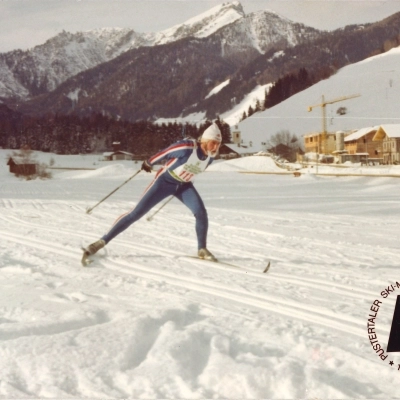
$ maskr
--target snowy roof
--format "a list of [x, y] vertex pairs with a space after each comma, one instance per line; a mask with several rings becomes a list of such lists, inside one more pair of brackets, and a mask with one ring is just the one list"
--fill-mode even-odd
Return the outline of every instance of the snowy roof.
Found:
[[400, 138], [400, 124], [383, 124], [385, 125], [381, 125], [376, 133], [373, 138], [373, 141], [379, 140], [383, 140], [387, 135], [390, 138]]
[[252, 147], [242, 147], [248, 145], [243, 145], [239, 146], [236, 144], [231, 144], [233, 143], [227, 144], [225, 143], [224, 145], [233, 151], [239, 154], [245, 154], [258, 152], [259, 151]]
[[360, 129], [352, 133], [344, 138], [345, 143], [346, 142], [359, 139], [373, 131], [377, 131], [379, 128], [379, 126], [376, 126], [372, 127], [368, 127]]
[[34, 160], [29, 159], [19, 156], [10, 156], [8, 161], [7, 165], [9, 165], [13, 163], [19, 165], [27, 165], [36, 164], [38, 163]]
[[106, 156], [111, 156], [115, 154], [122, 154], [129, 155], [133, 155], [133, 154], [128, 152], [122, 151], [116, 151], [112, 152], [104, 152], [103, 155]]
[[395, 138], [400, 137], [400, 124], [383, 124], [385, 125], [381, 125], [380, 128], [383, 129], [388, 136], [391, 137]]

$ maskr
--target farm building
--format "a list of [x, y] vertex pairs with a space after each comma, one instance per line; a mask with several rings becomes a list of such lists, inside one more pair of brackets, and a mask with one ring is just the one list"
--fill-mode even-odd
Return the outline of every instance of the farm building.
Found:
[[107, 152], [103, 153], [103, 157], [104, 161], [127, 160], [132, 160], [133, 158], [133, 154], [128, 152], [120, 151], [116, 151], [118, 152]]
[[10, 157], [7, 163], [9, 167], [9, 172], [18, 175], [27, 176], [31, 175], [35, 175], [37, 172], [37, 163], [28, 160], [28, 161], [22, 158], [17, 156], [12, 156], [14, 157]]
[[133, 158], [133, 154], [125, 151], [120, 150], [120, 142], [113, 142], [113, 151], [103, 153], [103, 157], [104, 161], [126, 160], [132, 160]]
[[219, 157], [222, 159], [237, 158], [246, 156], [253, 155], [256, 151], [250, 147], [250, 148], [246, 145], [241, 144], [237, 144], [227, 143], [228, 144], [223, 144], [220, 146], [219, 153]]

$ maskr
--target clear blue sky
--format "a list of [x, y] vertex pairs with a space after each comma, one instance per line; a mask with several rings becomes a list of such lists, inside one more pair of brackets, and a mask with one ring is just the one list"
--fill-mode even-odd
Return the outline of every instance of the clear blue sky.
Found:
[[[106, 27], [126, 27], [131, 28], [138, 32], [153, 32], [165, 29], [180, 23], [226, 1], [201, 0], [39, 0], [0, 0], [0, 53], [20, 48], [25, 49], [33, 47], [56, 35], [63, 30], [74, 32]], [[400, 11], [400, 0], [383, 1], [379, 0], [245, 0], [241, 2], [246, 13], [265, 9], [272, 10], [296, 22], [300, 22], [321, 29], [331, 30], [353, 23], [373, 22]]]

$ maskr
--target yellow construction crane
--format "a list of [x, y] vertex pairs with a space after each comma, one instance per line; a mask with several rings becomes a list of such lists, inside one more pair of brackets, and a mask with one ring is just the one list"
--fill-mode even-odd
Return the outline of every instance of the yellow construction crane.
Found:
[[[354, 94], [356, 95], [344, 96], [331, 100], [327, 101], [326, 102], [323, 94], [322, 96], [322, 102], [319, 104], [313, 105], [308, 107], [308, 112], [311, 112], [313, 108], [317, 107], [321, 107], [322, 109], [322, 141], [324, 141], [324, 152], [326, 153], [327, 149], [326, 142], [327, 131], [326, 116], [326, 106], [327, 104], [331, 104], [349, 99], [362, 96], [359, 94]], [[317, 153], [319, 153], [319, 145], [320, 141], [318, 136], [318, 149]]]

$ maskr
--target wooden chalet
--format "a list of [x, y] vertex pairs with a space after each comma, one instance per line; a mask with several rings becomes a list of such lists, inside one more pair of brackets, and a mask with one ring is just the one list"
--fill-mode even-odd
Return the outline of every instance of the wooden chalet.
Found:
[[400, 164], [400, 124], [385, 124], [379, 126], [372, 140], [380, 145], [381, 152], [384, 164]]
[[245, 145], [241, 144], [227, 143], [225, 143], [220, 146], [219, 153], [219, 158], [223, 159], [227, 159], [236, 158], [252, 155], [255, 153], [254, 149], [250, 146]]
[[27, 176], [34, 175], [37, 173], [37, 163], [35, 163], [31, 161], [27, 161], [22, 158], [17, 156], [12, 156], [14, 157], [10, 157], [7, 163], [9, 167], [9, 172], [14, 174], [17, 175]]
[[104, 161], [128, 160], [133, 160], [133, 154], [125, 151], [120, 150], [120, 142], [113, 142], [113, 151], [103, 153], [103, 157]]

